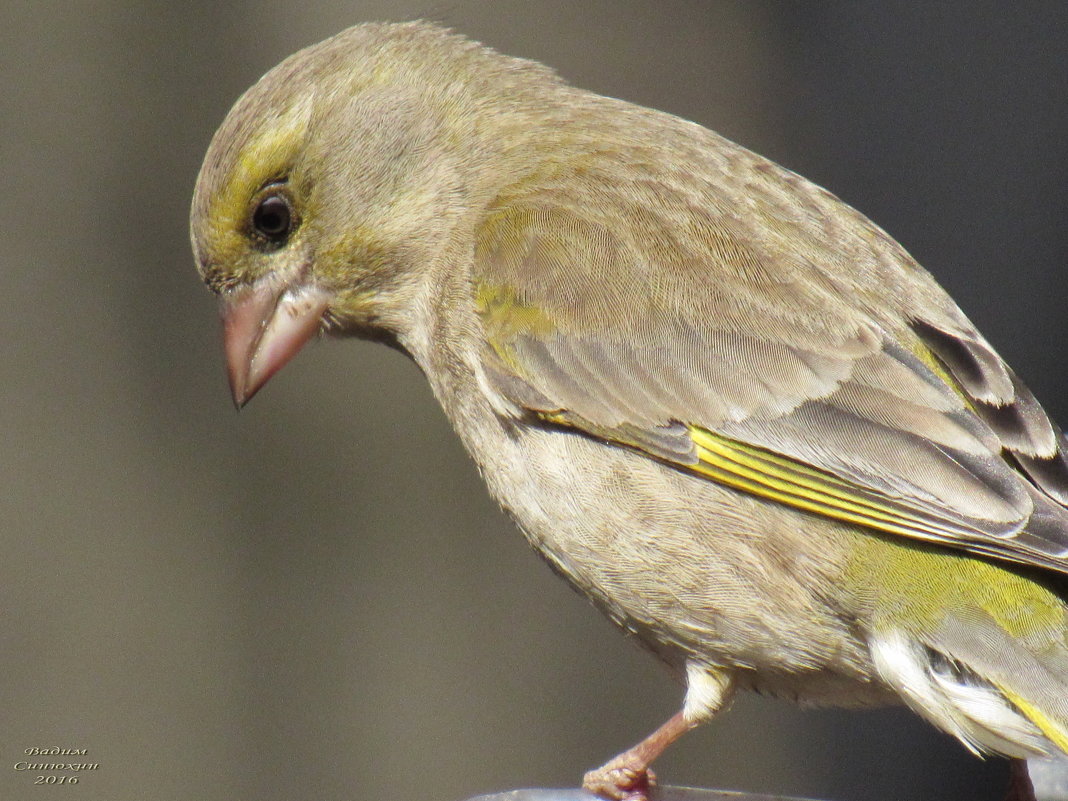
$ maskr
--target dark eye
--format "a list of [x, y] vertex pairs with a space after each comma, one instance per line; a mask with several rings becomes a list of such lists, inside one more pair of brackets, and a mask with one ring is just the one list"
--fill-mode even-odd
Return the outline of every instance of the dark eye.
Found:
[[291, 234], [294, 224], [294, 214], [289, 200], [284, 194], [271, 194], [263, 198], [256, 207], [252, 216], [252, 225], [256, 232], [273, 245], [283, 245]]

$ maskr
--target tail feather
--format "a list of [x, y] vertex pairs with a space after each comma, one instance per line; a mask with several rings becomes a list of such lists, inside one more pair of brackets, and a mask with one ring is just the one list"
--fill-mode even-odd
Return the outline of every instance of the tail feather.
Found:
[[895, 690], [912, 709], [938, 727], [958, 738], [964, 745], [977, 754], [994, 753], [1023, 759], [1051, 754], [1051, 739], [1036, 722], [996, 687], [960, 665], [900, 632], [886, 632], [872, 639], [871, 648], [874, 664], [882, 679]]
[[989, 687], [1035, 726], [1056, 749], [1068, 753], [1068, 646], [1064, 624], [1023, 631], [1017, 618], [1015, 636], [1006, 630], [1006, 621], [998, 621], [992, 616], [977, 616], [973, 614], [965, 625], [947, 618], [928, 646], [963, 666], [974, 676], [973, 680]]
[[1023, 757], [1049, 753], [1049, 748], [1043, 737], [1044, 731], [1022, 710], [1018, 710], [998, 689], [972, 678], [963, 681], [959, 673], [952, 676], [945, 673], [933, 672], [932, 677], [943, 693], [943, 697], [969, 725], [968, 730], [979, 745], [979, 750], [1017, 756], [1017, 747], [1024, 749]]
[[1006, 687], [998, 686], [1001, 693], [1017, 708], [1052, 742], [1063, 752], [1068, 754], [1068, 727], [1054, 720], [1050, 717], [1037, 706]]

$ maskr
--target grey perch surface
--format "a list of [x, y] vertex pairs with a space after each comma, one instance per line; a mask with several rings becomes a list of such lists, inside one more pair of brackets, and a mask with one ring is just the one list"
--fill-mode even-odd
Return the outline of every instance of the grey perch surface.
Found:
[[[656, 789], [653, 794], [653, 801], [813, 801], [794, 797], [774, 796], [748, 793], [690, 788], [664, 786]], [[501, 793], [478, 796], [467, 801], [599, 801], [596, 796], [579, 789], [521, 789]]]
[[1028, 760], [1028, 770], [1033, 783], [1036, 795], [1042, 801], [1068, 801], [1068, 759], [1060, 756], [1049, 758]]

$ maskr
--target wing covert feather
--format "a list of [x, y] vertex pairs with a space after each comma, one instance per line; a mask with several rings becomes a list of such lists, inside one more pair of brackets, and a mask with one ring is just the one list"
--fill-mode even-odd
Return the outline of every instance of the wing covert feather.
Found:
[[[545, 420], [630, 446], [723, 483], [820, 514], [1068, 573], [1068, 466], [1061, 437], [1033, 397], [936, 283], [881, 230], [822, 190], [754, 156], [741, 184], [716, 186], [636, 160], [634, 180], [621, 186], [592, 154], [571, 173], [559, 172], [500, 197], [480, 229], [475, 257], [476, 307], [485, 329], [487, 371], [499, 392]], [[781, 464], [743, 453], [750, 445], [787, 460]], [[804, 485], [806, 469], [818, 472], [819, 487]], [[719, 442], [725, 450], [712, 452], [700, 442]]]

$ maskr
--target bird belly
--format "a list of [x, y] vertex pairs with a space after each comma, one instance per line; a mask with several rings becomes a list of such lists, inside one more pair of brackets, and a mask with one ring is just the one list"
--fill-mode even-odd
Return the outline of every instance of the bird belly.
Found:
[[490, 489], [550, 565], [614, 621], [677, 670], [691, 657], [736, 670], [742, 686], [803, 701], [852, 705], [885, 699], [885, 692], [873, 683], [867, 648], [824, 591], [835, 582], [843, 563], [841, 532], [836, 527], [683, 472], [634, 451], [566, 430], [530, 427], [518, 429], [482, 453], [472, 449]]

